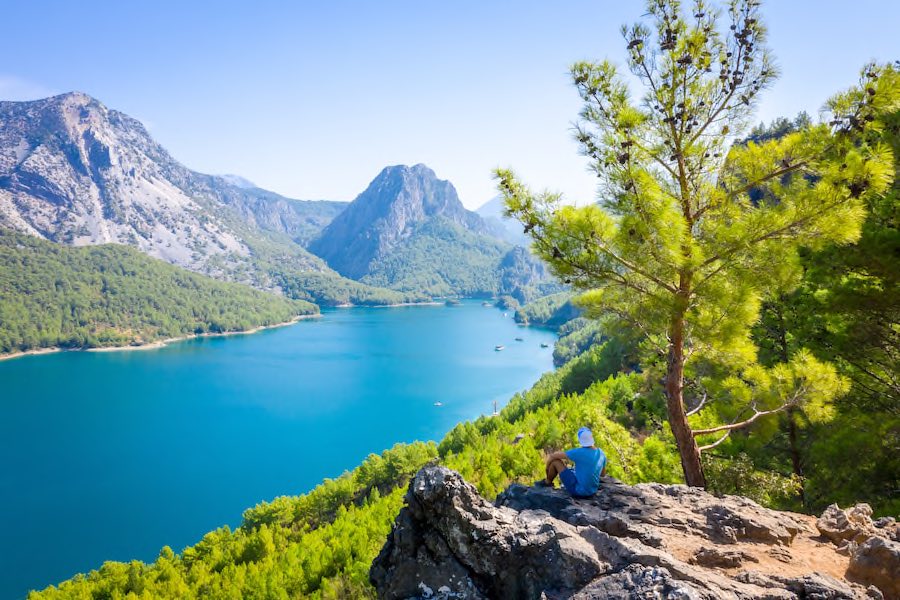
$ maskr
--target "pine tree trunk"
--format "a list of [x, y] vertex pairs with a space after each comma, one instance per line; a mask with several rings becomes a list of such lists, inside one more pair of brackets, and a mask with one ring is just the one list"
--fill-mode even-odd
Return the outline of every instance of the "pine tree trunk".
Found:
[[[793, 472], [801, 482], [798, 491], [798, 497], [802, 505], [806, 508], [806, 501], [804, 487], [804, 478], [802, 464], [802, 458], [798, 440], [798, 429], [796, 423], [795, 408], [789, 408], [786, 413], [790, 451]], [[778, 320], [778, 338], [780, 358], [783, 363], [789, 362], [789, 348], [786, 335], [786, 327], [782, 305], [786, 300], [785, 296], [781, 295], [774, 307]]]
[[700, 459], [700, 451], [687, 420], [683, 402], [684, 350], [684, 315], [678, 315], [672, 320], [665, 384], [668, 418], [678, 449], [687, 485], [706, 488], [706, 482]]
[[804, 477], [802, 463], [802, 458], [799, 446], [798, 439], [797, 428], [795, 419], [794, 408], [787, 410], [786, 416], [788, 423], [788, 434], [790, 446], [790, 452], [793, 471], [800, 481], [800, 486], [798, 490], [798, 497], [804, 507], [806, 507], [806, 502], [804, 486]]

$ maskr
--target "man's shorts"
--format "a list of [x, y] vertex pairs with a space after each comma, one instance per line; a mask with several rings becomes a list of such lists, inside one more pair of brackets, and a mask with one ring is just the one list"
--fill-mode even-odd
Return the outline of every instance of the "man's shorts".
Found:
[[569, 494], [575, 496], [576, 494], [577, 478], [574, 470], [567, 468], [558, 474], [560, 481]]
[[593, 494], [586, 496], [576, 494], [577, 478], [573, 469], [567, 468], [559, 473], [559, 478], [563, 486], [570, 495], [576, 498], [587, 498], [592, 496]]

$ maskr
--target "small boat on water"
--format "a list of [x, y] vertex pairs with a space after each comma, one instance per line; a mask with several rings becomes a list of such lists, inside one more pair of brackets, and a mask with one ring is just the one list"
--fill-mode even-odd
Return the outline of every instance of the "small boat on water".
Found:
[[542, 348], [548, 348], [549, 346], [549, 344], [545, 343], [541, 343], [540, 346]]
[[460, 305], [460, 300], [451, 298], [446, 300], [445, 303], [446, 306], [456, 306]]
[[433, 403], [434, 406], [439, 407], [443, 406], [442, 402], [438, 401], [437, 401]]
[[482, 301], [482, 306], [485, 307], [490, 307], [493, 305], [489, 302], [485, 301], [483, 303]]
[[519, 337], [517, 337], [516, 336], [515, 341], [520, 342], [524, 341], [523, 338]]
[[496, 350], [494, 351], [500, 351], [504, 350], [505, 346], [501, 345], [496, 345], [494, 349]]

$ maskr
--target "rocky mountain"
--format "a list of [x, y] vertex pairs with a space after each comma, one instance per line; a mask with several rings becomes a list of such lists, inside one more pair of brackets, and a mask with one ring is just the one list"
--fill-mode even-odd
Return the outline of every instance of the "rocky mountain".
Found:
[[[863, 504], [856, 510], [823, 515], [821, 519], [766, 509], [747, 499], [735, 496], [716, 497], [702, 490], [681, 485], [641, 484], [632, 487], [607, 477], [593, 498], [575, 500], [560, 490], [512, 485], [492, 505], [457, 473], [440, 466], [423, 467], [410, 484], [405, 503], [386, 542], [370, 569], [370, 579], [381, 598], [475, 599], [494, 598], [590, 599], [663, 598], [692, 600], [739, 599], [765, 599], [769, 600], [898, 598], [897, 574], [900, 570], [900, 530], [893, 518], [872, 522]], [[856, 539], [858, 546], [847, 552], [847, 541]], [[835, 538], [845, 543], [840, 549], [832, 543]]]
[[[26, 102], [0, 102], [0, 225], [59, 243], [78, 246], [108, 243], [126, 244], [175, 265], [222, 279], [247, 283], [262, 289], [282, 289], [299, 274], [317, 274], [317, 280], [349, 290], [371, 291], [357, 283], [342, 281], [324, 262], [301, 247], [346, 206], [342, 203], [298, 202], [229, 178], [196, 173], [177, 162], [152, 138], [140, 122], [82, 93], [70, 93], [41, 100]], [[299, 297], [330, 302], [327, 289], [296, 291]], [[404, 299], [403, 295], [387, 294], [392, 302]]]
[[539, 261], [491, 234], [491, 229], [478, 215], [465, 209], [451, 183], [440, 179], [425, 165], [419, 164], [411, 167], [403, 165], [386, 167], [351, 204], [327, 226], [308, 247], [342, 275], [373, 285], [408, 291], [422, 291], [433, 296], [513, 294], [523, 297], [540, 293], [539, 284], [549, 279], [549, 274]]
[[400, 247], [424, 226], [439, 218], [448, 226], [454, 226], [475, 234], [486, 234], [488, 229], [479, 217], [464, 208], [450, 182], [438, 179], [433, 171], [422, 163], [411, 167], [403, 165], [386, 167], [352, 203], [345, 211], [331, 222], [309, 248], [344, 276], [359, 279], [374, 271], [378, 263]]

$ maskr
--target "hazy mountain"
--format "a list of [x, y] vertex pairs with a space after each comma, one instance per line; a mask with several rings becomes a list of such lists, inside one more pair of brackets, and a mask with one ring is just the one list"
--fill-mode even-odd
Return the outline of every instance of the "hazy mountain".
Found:
[[[181, 165], [154, 141], [140, 122], [82, 93], [70, 93], [42, 100], [26, 102], [0, 102], [0, 225], [56, 242], [79, 246], [114, 242], [133, 246], [150, 255], [185, 268], [220, 278], [248, 283], [262, 289], [292, 288], [295, 296], [330, 303], [326, 289], [301, 290], [290, 279], [300, 274], [318, 273], [317, 282], [328, 280], [347, 290], [360, 290], [359, 284], [341, 281], [324, 262], [293, 241], [306, 242], [345, 207], [343, 203], [294, 201], [262, 189], [235, 186], [227, 177], [199, 174]], [[393, 293], [392, 302], [402, 298]]]
[[223, 179], [228, 183], [236, 187], [243, 189], [250, 189], [259, 187], [255, 183], [239, 175], [233, 174], [220, 174], [219, 177]]
[[487, 202], [477, 209], [476, 212], [485, 222], [489, 228], [492, 234], [512, 244], [522, 246], [526, 248], [530, 246], [531, 240], [527, 235], [523, 233], [522, 225], [515, 219], [507, 217], [503, 214], [504, 205], [502, 196], [498, 195]]

